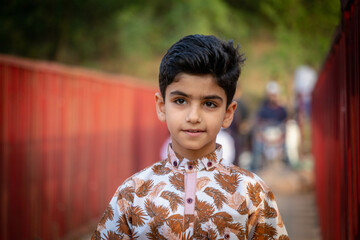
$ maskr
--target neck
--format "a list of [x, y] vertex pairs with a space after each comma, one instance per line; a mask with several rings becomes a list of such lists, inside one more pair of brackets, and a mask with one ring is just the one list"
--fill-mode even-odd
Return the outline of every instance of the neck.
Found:
[[192, 160], [200, 159], [215, 151], [216, 149], [216, 143], [214, 142], [211, 147], [207, 147], [207, 149], [205, 150], [200, 150], [196, 149], [196, 150], [180, 148], [177, 147], [176, 144], [172, 144], [172, 148], [173, 150], [177, 155], [187, 159]]

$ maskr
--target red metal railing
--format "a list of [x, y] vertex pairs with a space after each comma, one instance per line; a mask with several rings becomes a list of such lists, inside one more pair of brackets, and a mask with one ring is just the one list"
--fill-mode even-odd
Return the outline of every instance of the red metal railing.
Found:
[[167, 136], [166, 126], [160, 123], [156, 116], [154, 101], [155, 87], [147, 87], [126, 76], [115, 76], [66, 67], [59, 65], [25, 60], [8, 56], [0, 55], [0, 158], [1, 198], [0, 239], [58, 239], [95, 219], [99, 219], [115, 190], [118, 185], [133, 173], [158, 160], [161, 145]]
[[312, 111], [313, 152], [316, 162], [316, 193], [323, 239], [360, 239], [360, 155], [359, 151], [360, 147], [359, 141], [360, 109], [360, 74], [359, 70], [360, 62], [360, 41], [359, 37], [360, 27], [359, 23], [360, 13], [359, 0], [351, 1], [342, 1], [342, 22], [335, 37], [330, 53], [324, 65], [313, 93]]

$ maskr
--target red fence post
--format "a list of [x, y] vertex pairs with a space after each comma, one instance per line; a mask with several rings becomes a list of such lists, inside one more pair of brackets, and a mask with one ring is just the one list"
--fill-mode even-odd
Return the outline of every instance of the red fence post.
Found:
[[360, 50], [359, 28], [360, 13], [359, 0], [342, 1], [342, 8], [343, 12], [341, 28], [326, 60], [313, 93], [312, 109], [313, 151], [316, 163], [316, 192], [323, 239], [360, 239], [360, 199], [359, 195], [360, 189], [359, 179], [360, 173], [360, 146], [359, 142], [360, 136], [359, 128], [360, 122], [360, 91], [359, 82]]

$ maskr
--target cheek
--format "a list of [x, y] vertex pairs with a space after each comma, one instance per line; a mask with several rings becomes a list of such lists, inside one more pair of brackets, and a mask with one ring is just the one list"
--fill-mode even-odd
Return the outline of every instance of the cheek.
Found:
[[215, 115], [217, 116], [213, 116], [209, 118], [208, 117], [207, 124], [210, 128], [210, 125], [212, 130], [213, 128], [213, 131], [219, 131], [221, 129], [223, 121], [223, 116], [221, 115]]
[[181, 114], [180, 114], [177, 112], [172, 111], [168, 111], [167, 113], [166, 111], [166, 120], [168, 127], [174, 127], [178, 126], [181, 122]]

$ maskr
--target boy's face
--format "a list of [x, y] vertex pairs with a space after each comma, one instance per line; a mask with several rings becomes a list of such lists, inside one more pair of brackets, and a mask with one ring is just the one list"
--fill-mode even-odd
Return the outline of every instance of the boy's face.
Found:
[[191, 159], [199, 158], [214, 151], [216, 147], [216, 137], [221, 128], [226, 128], [231, 124], [234, 112], [236, 108], [236, 102], [232, 102], [226, 109], [226, 93], [216, 82], [212, 75], [193, 75], [181, 73], [176, 77], [176, 81], [172, 82], [166, 89], [165, 96], [165, 101], [158, 92], [155, 96], [157, 113], [160, 120], [166, 122], [171, 135], [173, 150], [182, 156]]

